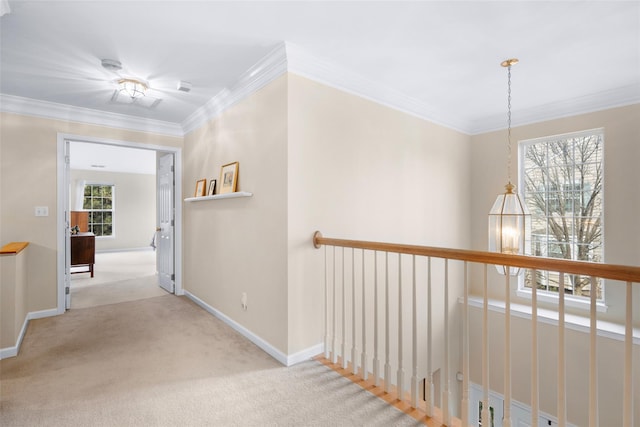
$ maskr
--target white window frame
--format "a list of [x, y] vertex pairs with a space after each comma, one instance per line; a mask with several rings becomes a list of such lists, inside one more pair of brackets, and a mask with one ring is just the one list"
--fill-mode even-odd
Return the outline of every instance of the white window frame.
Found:
[[[528, 145], [562, 139], [574, 138], [598, 134], [602, 139], [603, 148], [602, 151], [602, 165], [603, 171], [605, 162], [604, 153], [605, 133], [603, 128], [596, 128], [582, 131], [553, 135], [537, 138], [518, 141], [518, 185], [521, 194], [524, 200], [525, 182], [525, 147]], [[588, 297], [576, 296], [565, 293], [565, 304], [569, 307], [588, 310], [590, 306], [590, 300]], [[557, 292], [537, 289], [537, 300], [550, 303], [557, 303], [559, 298]], [[523, 273], [518, 279], [518, 287], [516, 293], [517, 296], [529, 299], [532, 299], [532, 292], [530, 288], [525, 287], [525, 278]], [[602, 243], [601, 252], [603, 263], [605, 258], [605, 241], [604, 218], [605, 195], [604, 192], [605, 185], [603, 172], [602, 183], [602, 190], [601, 195], [603, 208], [601, 228], [602, 232]], [[602, 278], [602, 298], [597, 300], [596, 305], [597, 311], [602, 312], [607, 312], [607, 306], [605, 301], [606, 291], [606, 281]]]
[[96, 236], [96, 239], [106, 240], [107, 239], [115, 239], [116, 235], [115, 219], [116, 203], [116, 188], [115, 184], [108, 182], [102, 182], [86, 181], [82, 189], [82, 196], [83, 210], [89, 212], [89, 213], [93, 211], [90, 209], [84, 209], [84, 191], [86, 186], [97, 186], [95, 185], [104, 186], [108, 186], [112, 187], [112, 205], [111, 209], [112, 217], [112, 224], [111, 222], [112, 231], [111, 235], [107, 236]]

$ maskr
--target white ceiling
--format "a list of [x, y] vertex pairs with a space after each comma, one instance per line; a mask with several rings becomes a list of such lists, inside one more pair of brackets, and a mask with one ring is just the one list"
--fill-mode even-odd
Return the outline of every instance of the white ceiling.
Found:
[[[640, 102], [640, 1], [420, 1], [284, 2], [262, 1], [8, 1], [12, 11], [0, 18], [0, 93], [9, 95], [180, 124], [218, 94], [233, 86], [239, 77], [285, 41], [309, 54], [340, 66], [373, 85], [403, 94], [408, 99], [470, 134], [488, 128], [488, 123], [506, 123], [506, 71], [498, 65], [504, 59], [516, 56], [522, 61], [513, 69], [513, 123]], [[150, 95], [163, 100], [153, 109], [110, 102], [118, 76], [133, 76], [150, 82]], [[125, 68], [118, 74], [102, 69], [100, 61], [105, 58], [120, 60]], [[194, 84], [189, 94], [176, 90], [179, 79]]]
[[156, 175], [156, 152], [152, 150], [140, 149], [102, 144], [71, 141], [69, 145], [70, 168], [73, 170], [88, 170], [101, 172], [132, 173]]

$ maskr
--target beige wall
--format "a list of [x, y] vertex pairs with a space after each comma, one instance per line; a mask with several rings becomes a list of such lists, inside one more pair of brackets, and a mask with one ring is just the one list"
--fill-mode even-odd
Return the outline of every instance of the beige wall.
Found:
[[115, 185], [114, 216], [114, 237], [96, 238], [96, 251], [149, 248], [151, 240], [155, 232], [156, 224], [156, 175], [129, 173], [120, 173], [84, 170], [72, 170], [70, 179], [71, 189], [71, 210], [77, 210], [76, 199], [78, 189], [77, 182], [82, 181]]
[[[512, 129], [513, 153], [512, 172], [513, 180], [517, 180], [517, 141], [597, 128], [604, 128], [604, 203], [605, 263], [636, 265], [640, 264], [640, 224], [637, 213], [640, 209], [640, 170], [638, 166], [640, 162], [640, 104], [518, 127]], [[471, 177], [472, 186], [471, 199], [471, 244], [473, 249], [483, 250], [487, 249], [487, 215], [498, 193], [504, 191], [507, 159], [506, 132], [502, 131], [472, 136], [471, 152], [473, 157]], [[608, 312], [599, 314], [599, 318], [619, 322], [624, 319], [624, 287], [616, 282], [608, 282], [604, 291]], [[492, 288], [498, 291], [496, 297], [501, 299], [502, 282], [491, 268]], [[634, 292], [634, 306], [640, 306], [640, 292]], [[475, 282], [474, 294], [481, 294], [479, 283]], [[514, 285], [514, 300], [526, 304], [527, 300], [516, 298]], [[635, 326], [640, 327], [640, 318], [636, 318]], [[572, 310], [576, 314], [588, 315], [588, 313]], [[542, 304], [550, 309], [555, 306]]]
[[[27, 297], [29, 311], [55, 309], [57, 305], [57, 177], [57, 133], [63, 133], [173, 147], [182, 147], [182, 138], [171, 137], [148, 133], [131, 131], [6, 113], [0, 113], [0, 192], [1, 196], [0, 217], [0, 243], [4, 244], [13, 241], [31, 241], [28, 263], [29, 277], [29, 287]], [[34, 206], [49, 206], [49, 217], [34, 217]]]
[[27, 302], [26, 297], [28, 276], [27, 263], [29, 248], [28, 247], [16, 254], [6, 254], [0, 255], [0, 349], [14, 347], [17, 343], [18, 338], [27, 316]]
[[[185, 136], [183, 190], [186, 197], [192, 197], [197, 179], [219, 179], [220, 166], [235, 161], [239, 162], [238, 190], [252, 192], [254, 197], [187, 203], [183, 204], [184, 234], [184, 288], [255, 334], [282, 352], [287, 353], [287, 180], [287, 76], [282, 76], [195, 131]], [[248, 308], [245, 312], [241, 307], [241, 292], [247, 292]]]
[[[217, 178], [220, 165], [233, 161], [240, 161], [240, 190], [254, 192], [253, 198], [184, 203], [184, 285], [186, 289], [289, 356], [323, 342], [323, 289], [322, 252], [313, 249], [310, 239], [314, 230], [319, 229], [332, 236], [468, 248], [470, 176], [469, 137], [292, 74], [276, 80], [185, 138], [184, 163], [184, 194], [192, 195], [196, 180]], [[242, 311], [240, 302], [241, 292], [248, 292], [248, 311]], [[457, 290], [452, 290], [451, 307], [456, 310], [455, 297]]]
[[[325, 236], [333, 237], [461, 248], [469, 247], [470, 167], [469, 136], [442, 127], [350, 94], [323, 85], [296, 75], [289, 74], [288, 212], [289, 354], [295, 353], [323, 341], [324, 271], [324, 249], [314, 249], [311, 243], [312, 232], [319, 229]], [[452, 378], [459, 369], [457, 298], [460, 294], [460, 268], [451, 271], [450, 306], [452, 360], [450, 367]], [[410, 325], [410, 307], [404, 307], [405, 372], [407, 385], [411, 376]], [[436, 303], [434, 313], [434, 338], [440, 342], [444, 316], [442, 303]], [[411, 277], [410, 260], [408, 256], [403, 261], [404, 301], [409, 302]], [[393, 326], [391, 341], [393, 370], [397, 368], [397, 326]], [[369, 367], [373, 357], [373, 329], [370, 325], [367, 336]], [[419, 329], [426, 332], [425, 304], [419, 304]], [[434, 352], [434, 369], [443, 368], [442, 351]], [[397, 297], [391, 295], [392, 318], [397, 320]], [[425, 283], [426, 264], [419, 264], [420, 283]], [[433, 298], [443, 302], [442, 286], [434, 289]], [[425, 360], [421, 355], [419, 377], [424, 378], [426, 374]], [[365, 263], [369, 272], [374, 263], [369, 253]], [[350, 278], [350, 251], [348, 251], [346, 277]], [[426, 301], [425, 289], [418, 290], [420, 301]], [[351, 283], [348, 283], [347, 304], [351, 301]], [[351, 335], [348, 331], [348, 355], [350, 359]], [[369, 325], [373, 324], [372, 310], [366, 319]], [[357, 332], [357, 347], [361, 348], [361, 333]], [[391, 268], [395, 268], [397, 257], [391, 256]], [[367, 300], [372, 304], [372, 292], [369, 286]], [[426, 344], [420, 348], [420, 355], [426, 354]], [[356, 299], [360, 298], [359, 278]], [[453, 397], [458, 396], [452, 382]], [[442, 279], [438, 272], [435, 280]]]

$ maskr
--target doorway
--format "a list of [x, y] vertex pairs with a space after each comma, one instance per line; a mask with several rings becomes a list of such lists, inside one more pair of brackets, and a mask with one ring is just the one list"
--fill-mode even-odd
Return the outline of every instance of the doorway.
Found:
[[[112, 278], [117, 285], [109, 287], [116, 292], [119, 288], [120, 295], [104, 295], [117, 303], [131, 291], [131, 300], [140, 298], [140, 292], [165, 292], [160, 289], [157, 275], [149, 277], [148, 271], [151, 267], [165, 277], [164, 289], [179, 295], [183, 294], [181, 279], [181, 149], [177, 148], [65, 134], [58, 134], [58, 314], [69, 308], [77, 308], [87, 304], [86, 300], [77, 307], [71, 304], [74, 287], [91, 286], [91, 298], [100, 298], [107, 288], [103, 285]], [[133, 150], [141, 155], [152, 156], [153, 176], [142, 179], [136, 175], [96, 173], [74, 173], [73, 180], [71, 169], [74, 153], [71, 146], [79, 153], [79, 147], [114, 151]], [[71, 210], [89, 211], [92, 230], [88, 230], [98, 240], [94, 273], [101, 275], [93, 278], [82, 266], [72, 268], [80, 273], [72, 277], [70, 241], [78, 235], [71, 236]], [[133, 182], [144, 181], [147, 189], [143, 194], [147, 205], [157, 205], [154, 218], [140, 217], [126, 228], [123, 223], [119, 224], [115, 213], [106, 208], [117, 210], [117, 196], [110, 200], [111, 192], [122, 191], [125, 187], [114, 182], [118, 178], [96, 179], [102, 177], [117, 177], [121, 175]], [[162, 221], [166, 221], [166, 211], [171, 213], [171, 245], [158, 248], [157, 230]], [[172, 159], [171, 180], [164, 177], [163, 192], [157, 178], [162, 160]], [[111, 185], [109, 191], [97, 185], [93, 190], [97, 195], [102, 191], [109, 196], [103, 199], [87, 197], [93, 184]], [[88, 170], [106, 168], [105, 162], [95, 161]], [[139, 279], [134, 292], [129, 286], [128, 279]], [[132, 167], [141, 167], [137, 173], [142, 173], [142, 161], [134, 161]], [[171, 288], [166, 285], [166, 276], [171, 279]], [[124, 203], [120, 201], [122, 210], [132, 201]], [[149, 191], [149, 178], [153, 185]], [[101, 158], [106, 159], [109, 155], [103, 154]], [[128, 271], [132, 277], [125, 277]], [[84, 175], [89, 179], [80, 179]], [[167, 190], [168, 181], [171, 188]], [[168, 190], [171, 197], [167, 199]]]

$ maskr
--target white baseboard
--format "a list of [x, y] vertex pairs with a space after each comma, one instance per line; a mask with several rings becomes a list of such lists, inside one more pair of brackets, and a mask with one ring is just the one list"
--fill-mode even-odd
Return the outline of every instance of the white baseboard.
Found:
[[290, 366], [308, 359], [323, 352], [324, 348], [324, 344], [318, 344], [308, 349], [301, 351], [289, 356], [285, 354], [263, 339], [235, 321], [188, 291], [184, 290], [184, 295], [193, 301], [208, 312], [221, 320], [249, 340], [255, 344], [283, 365]]
[[133, 252], [148, 251], [152, 251], [156, 250], [152, 247], [150, 246], [147, 246], [143, 247], [130, 248], [118, 249], [106, 249], [96, 250], [96, 253], [109, 253], [128, 252]]
[[45, 310], [27, 313], [22, 326], [20, 332], [16, 341], [16, 345], [14, 346], [0, 349], [0, 360], [11, 357], [14, 357], [18, 355], [20, 348], [30, 320], [35, 319], [43, 318], [58, 315], [57, 309], [48, 309], [50, 310]]
[[287, 356], [287, 366], [291, 366], [296, 364], [310, 359], [320, 354], [324, 353], [324, 343], [320, 343], [311, 347], [298, 352], [291, 355]]

